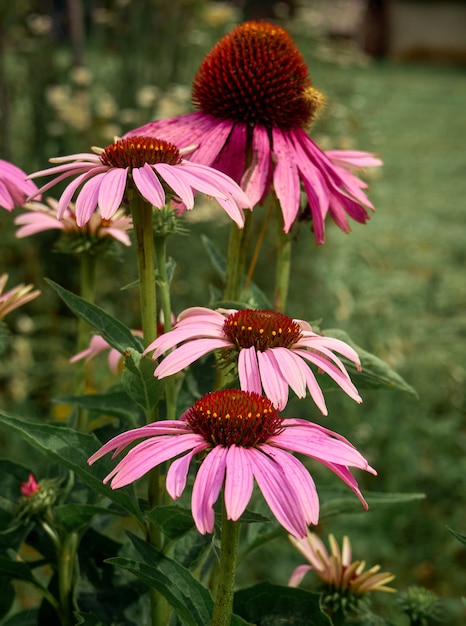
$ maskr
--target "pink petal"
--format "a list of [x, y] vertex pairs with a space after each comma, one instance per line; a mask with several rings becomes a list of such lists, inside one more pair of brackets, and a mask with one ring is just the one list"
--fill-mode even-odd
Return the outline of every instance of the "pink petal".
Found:
[[281, 410], [285, 408], [288, 398], [288, 386], [281, 373], [278, 365], [272, 351], [268, 350], [263, 352], [257, 350], [257, 355], [260, 374], [262, 385], [266, 396], [271, 400], [275, 407]]
[[260, 125], [255, 125], [253, 131], [251, 164], [245, 172], [241, 181], [241, 185], [253, 206], [259, 203], [262, 199], [267, 190], [271, 175], [272, 164], [271, 157], [272, 152], [268, 133], [266, 128]]
[[110, 220], [119, 208], [122, 202], [127, 181], [128, 167], [124, 168], [113, 168], [108, 170], [103, 179], [99, 189], [98, 200], [98, 204], [102, 218], [106, 220]]
[[80, 191], [76, 201], [76, 222], [79, 227], [81, 227], [89, 221], [93, 212], [96, 210], [97, 206], [100, 186], [107, 172], [104, 172], [93, 176], [90, 180], [85, 183]]
[[277, 160], [273, 177], [274, 188], [282, 210], [284, 225], [284, 231], [288, 233], [295, 220], [299, 210], [300, 194], [300, 185], [294, 150], [292, 144], [288, 142], [285, 134], [277, 128], [273, 128], [273, 153]]
[[368, 152], [358, 151], [328, 150], [324, 152], [328, 158], [335, 164], [340, 165], [341, 167], [361, 169], [367, 167], [374, 167], [383, 165], [383, 161], [372, 154]]
[[308, 533], [300, 503], [292, 486], [282, 468], [265, 454], [258, 449], [254, 448], [247, 448], [246, 450], [251, 460], [251, 465], [254, 476], [263, 495], [272, 512], [283, 527], [294, 536], [303, 537]]
[[293, 390], [300, 399], [306, 396], [306, 376], [305, 369], [307, 368], [306, 364], [289, 349], [281, 347], [270, 348], [282, 377], [285, 381]]
[[194, 197], [191, 185], [191, 181], [189, 176], [185, 176], [181, 166], [176, 166], [163, 163], [159, 163], [152, 166], [154, 168], [182, 201], [188, 210], [192, 209], [194, 205]]
[[226, 465], [226, 461], [228, 449], [221, 446], [217, 446], [210, 451], [205, 458], [198, 471], [194, 482], [192, 494], [192, 510], [193, 516], [196, 526], [201, 534], [210, 533], [213, 531], [214, 523], [214, 513], [213, 506], [217, 500], [224, 480]]
[[182, 494], [185, 488], [190, 464], [194, 456], [199, 452], [208, 448], [208, 444], [205, 442], [197, 446], [190, 452], [172, 462], [166, 476], [166, 485], [167, 491], [172, 498], [175, 499], [179, 498]]
[[164, 207], [166, 203], [165, 193], [162, 185], [157, 175], [151, 166], [147, 162], [140, 168], [134, 168], [132, 171], [133, 180], [138, 190], [145, 199], [155, 207], [160, 209]]
[[154, 375], [158, 378], [163, 378], [180, 371], [192, 363], [199, 358], [217, 349], [232, 346], [228, 341], [221, 339], [200, 339], [187, 343], [179, 347], [167, 356], [155, 370]]
[[244, 391], [254, 392], [260, 395], [262, 391], [262, 387], [261, 380], [255, 347], [253, 346], [248, 348], [244, 348], [240, 350], [238, 358], [238, 373], [240, 384], [240, 388]]
[[251, 469], [249, 456], [244, 447], [233, 445], [228, 448], [228, 452], [226, 460], [226, 473], [224, 493], [225, 503], [228, 519], [235, 521], [239, 519], [251, 499], [254, 481]]
[[[199, 163], [211, 165], [215, 162], [226, 143], [234, 126], [234, 122], [227, 120], [217, 120], [217, 123], [212, 124], [208, 132], [205, 132], [199, 145], [199, 146], [195, 152], [195, 161]], [[193, 142], [189, 135], [186, 139]]]
[[[223, 330], [212, 325], [208, 326], [204, 324], [188, 324], [184, 326], [176, 325], [174, 329], [160, 336], [146, 348], [145, 353], [150, 352], [153, 348], [155, 350], [152, 356], [153, 360], [157, 358], [168, 350], [186, 341], [191, 341], [199, 339], [208, 339], [210, 338], [227, 340], [224, 337]], [[228, 344], [233, 347], [231, 343]]]
[[305, 575], [308, 571], [312, 570], [312, 566], [303, 564], [297, 567], [293, 572], [288, 582], [288, 586], [293, 587], [298, 587]]
[[[202, 140], [202, 144], [195, 154], [194, 162], [208, 164], [214, 168], [226, 174], [235, 181], [240, 181], [245, 169], [247, 150], [247, 127], [245, 123], [238, 122], [234, 123], [228, 120], [227, 122], [230, 133], [222, 143], [216, 139], [216, 150], [221, 149], [214, 159], [204, 158], [202, 155], [206, 140]], [[220, 124], [226, 123], [219, 120]]]
[[16, 217], [14, 221], [16, 225], [23, 225], [16, 232], [16, 237], [21, 238], [36, 234], [36, 233], [53, 229], [63, 229], [64, 227], [63, 222], [59, 221], [54, 217], [50, 215], [35, 212], [30, 214], [28, 213]]
[[[80, 175], [69, 184], [61, 195], [58, 203], [57, 212], [57, 218], [61, 220], [68, 209], [69, 204], [75, 192], [82, 183], [91, 178], [96, 174], [106, 170], [108, 168], [96, 168]], [[58, 183], [60, 179], [55, 179], [54, 184]], [[45, 186], [42, 190], [45, 191]]]

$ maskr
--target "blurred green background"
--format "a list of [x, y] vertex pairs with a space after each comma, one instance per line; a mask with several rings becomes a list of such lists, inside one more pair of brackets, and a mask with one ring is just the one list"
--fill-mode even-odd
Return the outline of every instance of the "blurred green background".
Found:
[[[465, 269], [466, 125], [466, 84], [462, 50], [450, 55], [425, 53], [395, 55], [387, 48], [370, 56], [355, 22], [354, 10], [363, 14], [364, 3], [336, 3], [338, 11], [329, 12], [330, 2], [296, 2], [291, 16], [288, 3], [277, 3], [275, 17], [292, 33], [309, 65], [313, 83], [328, 96], [328, 104], [311, 135], [325, 149], [360, 149], [379, 153], [385, 162], [383, 169], [365, 174], [376, 211], [367, 225], [355, 224], [349, 236], [328, 223], [326, 245], [316, 248], [308, 225], [296, 229], [288, 314], [320, 323], [321, 328], [340, 327], [359, 345], [386, 360], [417, 392], [419, 398], [400, 392], [361, 390], [364, 402], [358, 407], [338, 393], [328, 394], [329, 415], [323, 424], [347, 436], [378, 470], [378, 478], [358, 476], [364, 490], [425, 493], [425, 500], [334, 519], [322, 525], [321, 532], [349, 533], [357, 556], [396, 574], [396, 587], [419, 584], [435, 591], [446, 604], [449, 625], [465, 623], [460, 598], [466, 586], [464, 547], [451, 535], [447, 526], [465, 535], [466, 473], [465, 391], [466, 291]], [[263, 8], [203, 0], [160, 0], [59, 3], [24, 0], [0, 4], [0, 156], [29, 171], [45, 168], [50, 156], [88, 151], [91, 145], [105, 146], [126, 131], [148, 121], [190, 111], [190, 82], [203, 56], [218, 39], [246, 16], [260, 16]], [[74, 349], [75, 320], [56, 300], [42, 278], [46, 276], [77, 291], [77, 264], [72, 258], [53, 251], [54, 233], [16, 241], [12, 214], [0, 213], [0, 272], [9, 272], [11, 286], [21, 281], [32, 282], [43, 290], [42, 297], [7, 318], [13, 341], [0, 360], [1, 408], [46, 420], [66, 416], [66, 408], [51, 402], [54, 396], [72, 391], [73, 375], [66, 364]], [[203, 205], [189, 216], [190, 239], [174, 238], [170, 251], [177, 263], [174, 290], [174, 313], [189, 305], [206, 305], [209, 300], [209, 283], [215, 280], [200, 237], [205, 232], [222, 248], [228, 238], [228, 223]], [[137, 294], [119, 288], [135, 276], [132, 255], [126, 252], [104, 260], [99, 269], [98, 303], [132, 327], [138, 323]], [[284, 583], [300, 560], [281, 539], [261, 555], [256, 554], [240, 568], [239, 585], [267, 578]], [[268, 293], [271, 287], [269, 267], [275, 254], [272, 242], [262, 252], [254, 279]], [[0, 446], [5, 456], [41, 463], [2, 429]], [[310, 402], [290, 402], [287, 414], [320, 419]], [[69, 6], [82, 10], [70, 19]], [[394, 598], [380, 598], [388, 607]]]

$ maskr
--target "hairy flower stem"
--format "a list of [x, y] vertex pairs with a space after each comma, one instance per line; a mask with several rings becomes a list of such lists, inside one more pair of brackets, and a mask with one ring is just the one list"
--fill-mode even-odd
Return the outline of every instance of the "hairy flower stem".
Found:
[[[155, 268], [155, 250], [152, 215], [152, 205], [145, 200], [137, 193], [132, 193], [130, 204], [136, 243], [140, 289], [141, 321], [144, 345], [149, 345], [157, 336], [157, 310]], [[152, 626], [164, 626], [168, 620], [168, 607], [165, 598], [155, 590], [151, 590], [151, 620]], [[155, 468], [148, 475], [148, 500], [150, 509], [161, 504], [160, 474], [159, 468]], [[162, 546], [162, 536], [160, 530], [150, 522], [147, 532], [147, 541], [160, 550]], [[157, 412], [156, 407], [152, 410], [146, 410], [146, 423], [150, 423], [155, 420]]]
[[223, 299], [236, 302], [240, 300], [243, 287], [243, 279], [246, 262], [252, 214], [250, 211], [245, 211], [245, 221], [243, 229], [239, 229], [237, 225], [232, 222], [230, 233], [228, 248], [227, 258], [226, 281]]
[[[158, 285], [160, 293], [161, 305], [163, 316], [164, 332], [170, 331], [172, 327], [171, 320], [171, 305], [170, 282], [167, 271], [166, 236], [156, 236], [155, 241], [155, 250], [157, 263], [158, 277]], [[165, 382], [166, 419], [172, 420], [176, 419], [176, 398], [175, 379], [169, 376]]]
[[240, 523], [228, 520], [224, 505], [223, 511], [220, 556], [220, 561], [218, 571], [218, 582], [215, 601], [212, 618], [211, 626], [229, 626], [231, 621], [236, 567], [240, 532]]
[[283, 226], [281, 216], [277, 216], [276, 256], [275, 286], [274, 290], [273, 307], [275, 311], [284, 312], [286, 307], [288, 295], [291, 264], [291, 251], [292, 245], [291, 236], [287, 233], [283, 233]]
[[131, 200], [131, 212], [136, 243], [140, 289], [141, 320], [145, 347], [157, 338], [157, 312], [155, 270], [155, 250], [152, 220], [152, 206], [137, 193], [133, 193]]
[[76, 560], [79, 538], [77, 532], [71, 532], [64, 537], [58, 552], [58, 568], [59, 590], [59, 610], [62, 626], [72, 626], [74, 623], [74, 614], [73, 600], [74, 582], [77, 562]]
[[[95, 297], [96, 256], [83, 253], [80, 256], [80, 296], [90, 303], [94, 303]], [[90, 325], [80, 317], [78, 320], [77, 339], [77, 351], [78, 353], [84, 350], [88, 347], [90, 336]], [[77, 393], [84, 393], [87, 385], [86, 375], [87, 367], [86, 360], [82, 360], [76, 364], [76, 387]], [[77, 429], [82, 432], [86, 432], [88, 428], [88, 411], [80, 406], [78, 412]]]

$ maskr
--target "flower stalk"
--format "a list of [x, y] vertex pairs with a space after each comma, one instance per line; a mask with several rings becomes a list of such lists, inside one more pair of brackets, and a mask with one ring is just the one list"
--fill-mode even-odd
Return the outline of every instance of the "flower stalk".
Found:
[[249, 239], [249, 235], [252, 216], [250, 212], [245, 212], [245, 221], [243, 229], [239, 229], [235, 223], [231, 225], [227, 256], [226, 282], [224, 292], [224, 300], [236, 302], [240, 300], [243, 288], [243, 279], [246, 261]]
[[222, 522], [220, 560], [218, 571], [218, 583], [215, 602], [213, 612], [211, 626], [229, 626], [232, 617], [233, 597], [240, 531], [240, 523], [229, 520], [224, 505], [223, 509]]
[[291, 266], [291, 256], [292, 242], [289, 233], [284, 233], [280, 217], [277, 215], [276, 252], [275, 289], [274, 287], [273, 307], [275, 311], [281, 312], [285, 312], [288, 295]]
[[[95, 295], [96, 255], [83, 253], [79, 256], [80, 260], [80, 294], [83, 299], [90, 303], [94, 303]], [[90, 325], [83, 319], [78, 317], [77, 342], [77, 352], [79, 353], [85, 349], [89, 343], [90, 333]], [[78, 392], [84, 393], [87, 385], [86, 376], [86, 361], [84, 360], [76, 369], [77, 388]], [[88, 411], [80, 406], [78, 409], [78, 430], [82, 432], [86, 432], [88, 428]]]

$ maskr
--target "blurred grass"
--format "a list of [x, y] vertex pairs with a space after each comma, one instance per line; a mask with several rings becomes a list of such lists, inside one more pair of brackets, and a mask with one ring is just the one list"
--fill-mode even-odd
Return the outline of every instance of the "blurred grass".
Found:
[[[328, 223], [326, 245], [317, 248], [307, 226], [296, 232], [288, 314], [321, 322], [321, 328], [341, 327], [359, 344], [387, 361], [418, 391], [419, 399], [397, 392], [362, 391], [364, 402], [360, 407], [338, 394], [328, 394], [329, 415], [324, 424], [348, 437], [369, 459], [380, 475], [376, 478], [359, 476], [363, 488], [378, 491], [425, 492], [424, 501], [326, 522], [321, 531], [350, 534], [356, 555], [397, 574], [396, 586], [425, 584], [446, 599], [451, 609], [451, 624], [462, 624], [459, 597], [464, 591], [465, 548], [447, 531], [447, 525], [464, 534], [466, 457], [464, 348], [466, 335], [465, 227], [466, 159], [462, 138], [466, 135], [466, 84], [464, 68], [430, 65], [364, 61], [348, 46], [330, 45], [297, 23], [289, 25], [310, 67], [313, 82], [328, 95], [328, 107], [313, 129], [313, 137], [325, 148], [361, 149], [380, 153], [385, 164], [381, 171], [367, 173], [371, 199], [377, 209], [366, 226], [355, 224], [349, 236]], [[0, 369], [3, 398], [10, 410], [27, 410], [48, 418], [53, 392], [69, 392], [63, 379], [66, 361], [73, 351], [73, 322], [47, 290], [43, 298], [27, 307], [33, 321], [31, 333], [17, 342]], [[14, 111], [10, 155], [1, 154], [27, 169], [44, 165], [43, 156], [86, 150], [104, 138], [107, 120], [94, 116], [94, 124], [83, 133], [68, 130], [63, 136], [46, 134], [54, 115], [43, 97], [44, 82], [69, 81], [69, 51], [63, 43], [56, 47], [48, 71], [27, 86], [32, 64], [45, 57], [24, 58], [24, 50], [11, 49], [7, 67], [19, 67], [18, 80], [23, 89], [37, 90], [37, 102], [13, 83], [10, 90], [20, 104]], [[87, 60], [95, 77], [89, 93], [111, 94], [118, 106], [110, 122], [122, 130], [151, 119], [151, 110], [138, 107], [134, 97], [140, 87], [157, 80], [157, 60], [147, 59], [147, 37], [137, 52], [134, 32], [123, 30], [121, 39], [102, 36], [91, 41]], [[228, 237], [228, 225], [206, 213], [207, 221], [196, 221], [192, 213], [190, 240], [177, 238], [171, 242], [171, 252], [178, 264], [175, 279], [174, 310], [208, 303], [212, 274], [199, 237], [205, 232], [222, 246]], [[0, 268], [19, 279], [40, 282], [42, 273], [72, 289], [77, 266], [61, 255], [49, 254], [50, 236], [19, 243], [13, 238], [11, 215], [0, 215], [2, 242]], [[165, 69], [158, 85], [164, 94], [176, 83], [187, 83], [199, 60], [223, 28], [210, 28], [193, 11], [185, 28], [200, 33], [196, 44], [185, 44], [174, 74]], [[109, 259], [101, 266], [99, 303], [118, 313], [130, 327], [137, 318], [137, 301], [132, 292], [119, 292], [113, 278], [117, 261]], [[248, 560], [247, 576], [270, 577], [285, 583], [298, 559], [284, 542], [275, 542], [272, 550]], [[266, 290], [271, 288], [270, 266], [275, 254], [271, 245], [261, 255], [255, 278]], [[290, 402], [287, 414], [320, 420], [310, 402]], [[118, 264], [118, 275], [132, 280], [134, 269], [126, 254]], [[26, 312], [11, 317], [13, 333], [20, 333]], [[54, 318], [45, 319], [48, 305], [52, 305]], [[51, 48], [33, 41], [43, 54]], [[14, 386], [22, 388], [22, 395], [11, 394]], [[20, 443], [8, 451], [21, 454]], [[5, 438], [1, 447], [11, 446]]]

